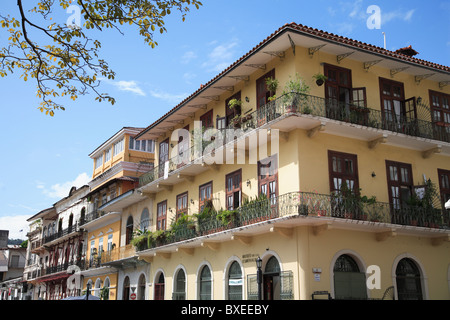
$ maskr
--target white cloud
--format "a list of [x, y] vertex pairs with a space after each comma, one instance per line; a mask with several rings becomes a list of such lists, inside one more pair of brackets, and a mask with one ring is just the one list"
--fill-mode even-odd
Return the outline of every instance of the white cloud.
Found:
[[173, 104], [177, 104], [179, 103], [187, 97], [187, 94], [183, 93], [184, 94], [173, 94], [158, 90], [151, 90], [150, 92], [151, 96], [155, 97], [156, 98], [167, 102]]
[[26, 220], [32, 216], [30, 215], [20, 215], [16, 216], [0, 216], [0, 230], [9, 230], [9, 239], [19, 239], [26, 240], [26, 235], [29, 230], [29, 224]]
[[139, 86], [136, 81], [130, 80], [132, 81], [125, 81], [121, 80], [123, 81], [113, 82], [113, 83], [119, 90], [124, 91], [128, 91], [136, 94], [142, 96], [146, 96], [146, 94]]
[[181, 63], [186, 64], [187, 64], [193, 60], [193, 59], [197, 58], [197, 55], [192, 51], [188, 51], [184, 53], [184, 54], [181, 58]]
[[[238, 41], [235, 39], [230, 42], [218, 45], [210, 52], [206, 61], [202, 65], [207, 71], [218, 72], [222, 71], [232, 63], [235, 55], [235, 51], [233, 49], [238, 45]], [[217, 44], [217, 40], [210, 43], [213, 44]]]
[[56, 198], [61, 199], [68, 196], [71, 188], [74, 186], [78, 188], [82, 186], [87, 184], [92, 178], [86, 173], [80, 173], [73, 181], [69, 181], [52, 185], [48, 190], [43, 184], [38, 184], [37, 187], [38, 189], [42, 189], [44, 194], [51, 198]]

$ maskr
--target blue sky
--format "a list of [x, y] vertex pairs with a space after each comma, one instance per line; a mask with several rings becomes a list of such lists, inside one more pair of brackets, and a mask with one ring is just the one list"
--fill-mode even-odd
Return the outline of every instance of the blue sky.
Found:
[[[35, 84], [31, 81], [25, 82], [15, 75], [0, 79], [0, 123], [3, 134], [0, 144], [0, 229], [10, 230], [10, 238], [26, 238], [27, 226], [26, 219], [68, 195], [71, 185], [81, 186], [90, 180], [93, 164], [88, 155], [97, 147], [124, 126], [146, 127], [231, 64], [284, 24], [294, 22], [378, 46], [383, 47], [382, 31], [386, 33], [387, 49], [392, 50], [411, 45], [419, 53], [418, 58], [449, 66], [450, 52], [450, 1], [436, 0], [431, 1], [415, 0], [404, 1], [366, 0], [318, 0], [314, 1], [292, 0], [203, 0], [203, 6], [198, 10], [193, 9], [182, 23], [179, 13], [173, 13], [166, 21], [167, 33], [155, 35], [159, 44], [154, 50], [147, 46], [132, 28], [126, 28], [123, 35], [111, 29], [99, 35], [102, 45], [101, 55], [116, 73], [115, 81], [102, 81], [101, 91], [113, 95], [117, 101], [113, 107], [108, 102], [95, 103], [93, 94], [81, 97], [74, 102], [69, 99], [63, 101], [67, 111], [57, 112], [53, 119], [37, 110], [39, 102], [35, 94]], [[381, 29], [370, 29], [365, 25], [369, 15], [367, 9], [372, 4], [381, 8]], [[17, 15], [16, 0], [2, 0], [1, 14]], [[0, 46], [4, 46], [7, 39], [6, 33], [0, 29]], [[63, 12], [56, 18], [65, 20], [69, 15]]]

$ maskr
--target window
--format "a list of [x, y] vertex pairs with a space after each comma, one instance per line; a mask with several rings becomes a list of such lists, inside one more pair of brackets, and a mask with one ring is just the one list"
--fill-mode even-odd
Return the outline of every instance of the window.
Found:
[[206, 201], [212, 200], [212, 182], [207, 183], [199, 187], [199, 211], [201, 212], [206, 204], [208, 202]]
[[188, 125], [178, 132], [178, 156], [179, 158], [177, 163], [177, 167], [179, 168], [183, 166], [189, 162], [189, 158], [190, 154], [189, 149], [189, 142], [190, 138], [189, 129], [189, 125]]
[[225, 116], [226, 114], [225, 121], [225, 126], [229, 126], [232, 122], [232, 120], [235, 116], [240, 115], [241, 115], [241, 109], [240, 107], [234, 108], [230, 108], [229, 105], [229, 101], [234, 99], [239, 100], [241, 100], [241, 93], [240, 91], [238, 92], [229, 98], [225, 100]]
[[155, 284], [154, 295], [154, 300], [164, 300], [165, 286], [165, 281], [163, 273], [161, 272]]
[[111, 233], [109, 236], [108, 234], [107, 247], [107, 251], [110, 252], [113, 248], [112, 249], [113, 243], [113, 236]]
[[143, 274], [141, 274], [139, 278], [138, 285], [138, 289], [137, 296], [138, 300], [145, 300], [145, 294], [146, 282], [145, 275]]
[[114, 156], [118, 155], [118, 154], [124, 150], [124, 139], [121, 139], [121, 140], [115, 143], [114, 144]]
[[123, 283], [123, 287], [122, 300], [129, 300], [130, 298], [130, 280], [128, 276], [126, 276]]
[[200, 300], [210, 300], [212, 299], [211, 295], [212, 289], [212, 282], [211, 273], [209, 268], [206, 264], [202, 269], [200, 275], [200, 291], [199, 289]]
[[164, 174], [165, 163], [169, 160], [169, 139], [167, 139], [160, 143], [159, 148], [159, 177], [162, 177]]
[[275, 94], [275, 93], [270, 91], [267, 87], [266, 83], [266, 79], [269, 78], [275, 79], [275, 70], [273, 69], [267, 73], [258, 79], [257, 79], [256, 83], [257, 89], [257, 109], [261, 108], [263, 106], [269, 102], [269, 98]]
[[188, 194], [186, 191], [185, 193], [178, 195], [177, 194], [176, 205], [176, 220], [182, 216], [188, 214]]
[[242, 298], [243, 281], [241, 268], [238, 262], [234, 261], [231, 265], [228, 272], [228, 300], [242, 300], [243, 296]]
[[167, 200], [166, 200], [157, 204], [157, 230], [164, 230], [166, 229], [167, 209]]
[[98, 252], [99, 258], [102, 254], [103, 250], [103, 237], [102, 237], [100, 238], [99, 239], [99, 243]]
[[93, 255], [97, 252], [97, 249], [95, 247], [95, 240], [92, 240], [90, 244], [90, 255], [92, 260]]
[[347, 188], [357, 194], [359, 190], [357, 159], [357, 155], [343, 153], [332, 151], [328, 151], [329, 165], [330, 191], [333, 192], [339, 192], [342, 188], [344, 183], [346, 183]]
[[185, 273], [183, 269], [179, 269], [176, 276], [174, 292], [173, 293], [173, 300], [186, 300], [186, 289], [185, 291], [186, 285], [186, 277]]
[[103, 162], [103, 154], [95, 158], [95, 169], [96, 169], [102, 166]]
[[105, 152], [105, 163], [111, 160], [111, 148], [112, 147], [108, 148]]
[[441, 200], [441, 202], [444, 214], [443, 217], [444, 217], [444, 221], [443, 222], [448, 226], [450, 226], [450, 219], [449, 210], [445, 210], [445, 203], [449, 201], [450, 201], [450, 170], [446, 170], [438, 169], [439, 185]]
[[335, 299], [367, 299], [366, 281], [366, 277], [364, 272], [360, 272], [358, 265], [354, 259], [350, 255], [344, 254], [337, 258], [333, 268], [334, 276], [334, 287]]
[[209, 128], [213, 128], [213, 111], [211, 108], [211, 110], [207, 112], [203, 115], [200, 118], [201, 123], [202, 127], [202, 129], [204, 128], [205, 130]]
[[415, 262], [408, 258], [403, 258], [398, 264], [396, 270], [396, 275], [397, 295], [399, 300], [423, 300], [422, 291], [421, 279], [420, 272]]
[[228, 210], [230, 210], [237, 209], [241, 204], [241, 170], [239, 170], [234, 172], [227, 175], [226, 176], [226, 206]]
[[450, 134], [450, 95], [439, 92], [431, 91], [429, 91], [430, 96], [432, 119], [436, 126], [434, 128], [436, 138], [443, 140], [441, 136]]
[[133, 137], [129, 137], [129, 149], [132, 150], [141, 151], [150, 153], [154, 153], [154, 140], [135, 140]]
[[403, 83], [381, 78], [380, 79], [380, 84], [381, 106], [383, 121], [386, 129], [393, 131], [404, 131], [409, 129], [405, 126], [407, 122], [417, 119], [417, 114], [415, 102], [415, 98], [412, 98], [405, 100], [404, 88]]
[[386, 161], [386, 165], [388, 185], [389, 200], [393, 208], [398, 210], [404, 206], [410, 198], [412, 194], [413, 180], [412, 173], [412, 169], [410, 164], [403, 163], [390, 161]]
[[274, 155], [258, 162], [258, 177], [259, 195], [265, 195], [269, 198], [272, 205], [276, 204], [276, 198], [278, 195], [278, 181], [277, 183], [278, 178], [277, 169], [278, 171], [277, 155]]
[[126, 245], [130, 244], [133, 236], [133, 217], [131, 216], [129, 216], [128, 220], [127, 218], [126, 229]]
[[141, 214], [140, 225], [140, 227], [141, 231], [145, 231], [148, 230], [150, 222], [149, 210], [146, 208], [144, 208]]

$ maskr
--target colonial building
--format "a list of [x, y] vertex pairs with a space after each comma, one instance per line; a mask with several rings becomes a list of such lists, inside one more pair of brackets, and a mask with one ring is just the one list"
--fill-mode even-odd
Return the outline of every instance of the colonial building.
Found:
[[94, 161], [93, 179], [89, 183], [90, 191], [86, 198], [89, 203], [87, 217], [83, 227], [86, 232], [86, 255], [87, 261], [86, 268], [82, 271], [84, 291], [88, 287], [92, 289], [93, 295], [106, 299], [116, 300], [118, 295], [118, 274], [121, 264], [112, 263], [123, 258], [134, 255], [134, 249], [130, 246], [123, 248], [120, 244], [122, 223], [121, 213], [114, 209], [114, 204], [120, 199], [125, 197], [139, 185], [139, 176], [153, 168], [154, 140], [144, 140], [138, 141], [134, 139], [135, 135], [142, 131], [142, 128], [124, 127], [101, 145], [89, 155]]
[[[117, 208], [122, 211], [122, 245], [132, 242], [136, 247], [138, 259], [151, 263], [142, 288], [147, 299], [256, 299], [260, 294], [263, 299], [312, 299], [320, 291], [335, 299], [449, 299], [449, 216], [443, 205], [450, 197], [450, 68], [416, 58], [413, 51], [406, 48], [394, 52], [298, 24], [293, 23], [283, 26], [218, 75], [137, 135], [136, 140], [156, 139], [156, 167], [142, 176], [132, 198], [118, 199]], [[125, 289], [130, 283], [125, 278], [117, 284]], [[140, 228], [139, 236], [131, 240], [127, 237]], [[136, 221], [148, 220], [150, 224], [137, 225]]]

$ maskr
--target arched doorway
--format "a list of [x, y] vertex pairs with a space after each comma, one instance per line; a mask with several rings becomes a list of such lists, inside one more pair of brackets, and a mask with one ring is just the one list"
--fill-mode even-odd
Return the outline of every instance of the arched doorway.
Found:
[[126, 227], [126, 245], [130, 244], [133, 236], [133, 217], [131, 216], [129, 216], [127, 220]]
[[277, 300], [281, 299], [280, 271], [280, 266], [279, 262], [275, 256], [271, 256], [268, 260], [265, 266], [263, 277], [263, 300]]
[[202, 269], [200, 273], [200, 286], [199, 290], [200, 300], [211, 300], [212, 298], [212, 281], [211, 272], [208, 266], [206, 264]]
[[139, 278], [138, 285], [138, 300], [145, 300], [145, 292], [146, 282], [145, 275], [143, 274], [141, 274]]
[[155, 283], [154, 296], [154, 300], [164, 300], [164, 297], [165, 281], [162, 271], [157, 279], [157, 282]]
[[130, 296], [130, 280], [128, 276], [126, 276], [124, 280], [123, 287], [122, 300], [129, 300]]
[[176, 275], [175, 286], [173, 296], [173, 300], [186, 300], [186, 276], [184, 270], [180, 268], [177, 273]]
[[228, 295], [228, 300], [242, 300], [242, 293], [243, 283], [242, 272], [241, 267], [237, 261], [234, 261], [231, 265], [228, 272], [228, 281], [227, 285], [228, 289], [227, 291]]
[[398, 300], [423, 300], [422, 288], [421, 277], [420, 271], [416, 263], [412, 259], [406, 258], [402, 258], [399, 262], [396, 269], [396, 278], [397, 292]]
[[337, 259], [333, 267], [334, 279], [334, 289], [335, 299], [367, 299], [366, 276], [364, 272], [361, 272], [357, 263], [349, 254], [342, 254]]

